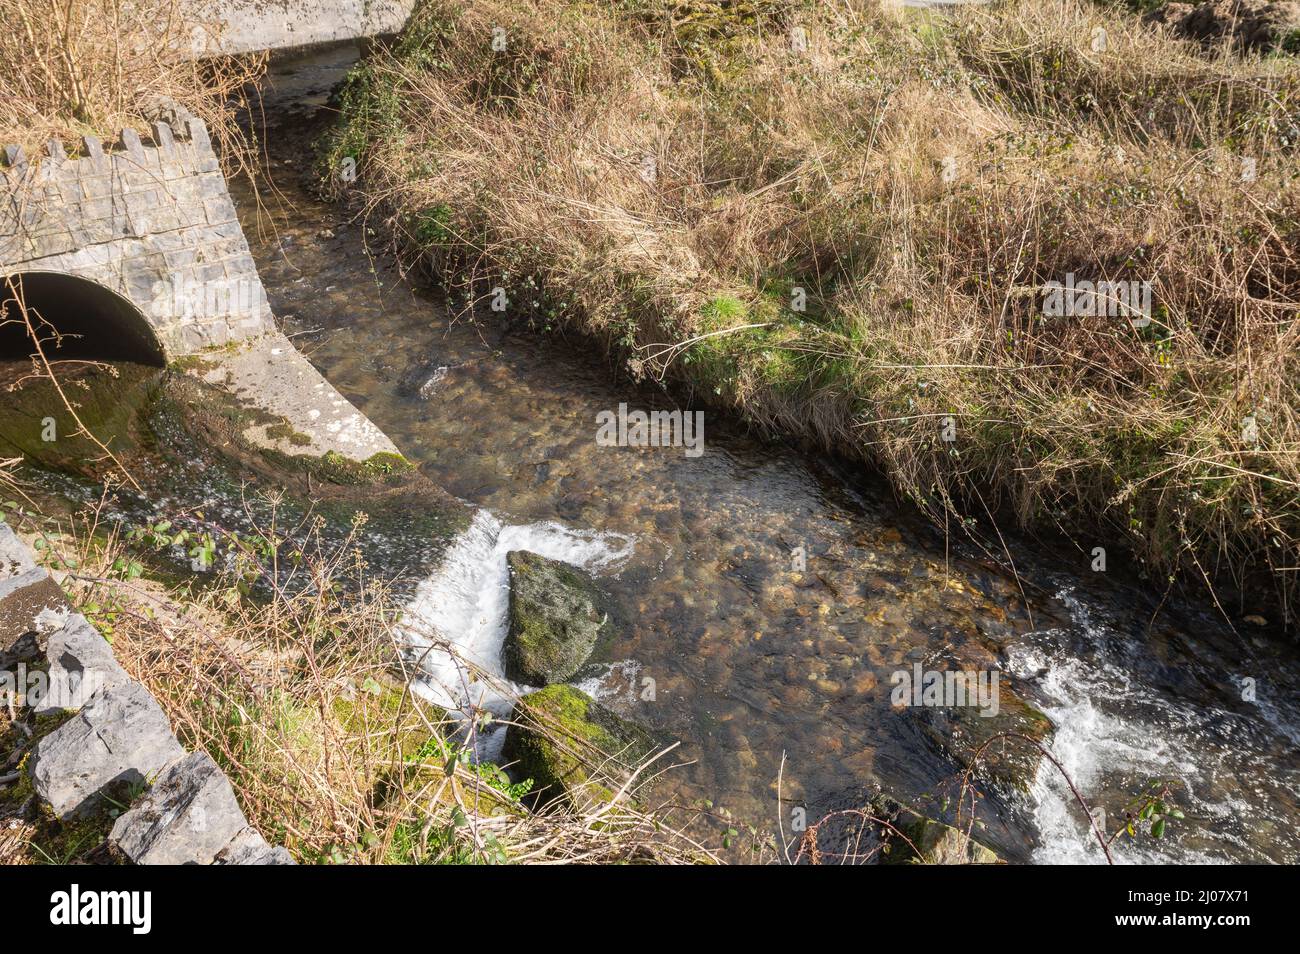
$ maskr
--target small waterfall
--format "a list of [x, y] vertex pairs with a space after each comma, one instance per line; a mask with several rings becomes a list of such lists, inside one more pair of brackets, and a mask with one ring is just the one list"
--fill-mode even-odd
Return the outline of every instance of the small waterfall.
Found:
[[[1286, 790], [1287, 779], [1270, 777], [1264, 765], [1254, 761], [1250, 753], [1292, 735], [1295, 729], [1272, 708], [1260, 707], [1261, 720], [1230, 712], [1208, 699], [1200, 702], [1177, 699], [1146, 683], [1130, 662], [1115, 657], [1141, 647], [1121, 646], [1123, 639], [1093, 618], [1086, 605], [1067, 588], [1058, 594], [1090, 651], [1086, 655], [1061, 648], [1070, 644], [1072, 633], [1046, 629], [1009, 651], [1009, 670], [1037, 686], [1041, 707], [1057, 728], [1050, 748], [1090, 805], [1111, 811], [1104, 825], [1109, 835], [1122, 825], [1127, 798], [1137, 795], [1150, 779], [1181, 782], [1175, 801], [1187, 816], [1176, 837], [1158, 843], [1143, 834], [1137, 841], [1121, 836], [1112, 849], [1117, 864], [1227, 863], [1233, 860], [1228, 851], [1251, 853], [1250, 829], [1275, 825], [1274, 811], [1285, 813], [1287, 806], [1248, 796], [1248, 787], [1265, 782]], [[1054, 767], [1044, 759], [1034, 781], [1035, 819], [1041, 839], [1032, 861], [1042, 864], [1105, 864], [1105, 858], [1069, 788]]]
[[[402, 631], [408, 642], [408, 655], [419, 662], [421, 675], [414, 688], [428, 700], [463, 718], [474, 708], [485, 709], [499, 716], [508, 716], [516, 696], [530, 688], [516, 685], [505, 678], [500, 652], [506, 635], [509, 588], [507, 552], [525, 550], [593, 570], [610, 570], [625, 562], [634, 549], [634, 539], [622, 534], [575, 530], [550, 521], [525, 525], [505, 525], [488, 510], [479, 510], [466, 530], [452, 543], [435, 574], [420, 584], [403, 613]], [[479, 756], [489, 761], [498, 757], [505, 733], [491, 730], [480, 741]]]
[[[1148, 726], [1110, 714], [1103, 700], [1124, 701], [1128, 681], [1121, 671], [1104, 665], [1097, 667], [1062, 653], [1054, 653], [1035, 647], [1021, 647], [1011, 653], [1011, 671], [1022, 676], [1047, 671], [1039, 677], [1038, 688], [1048, 702], [1042, 707], [1057, 728], [1050, 748], [1083, 795], [1095, 808], [1096, 794], [1104, 787], [1107, 774], [1118, 773], [1134, 778], [1184, 777], [1196, 767], [1179, 759], [1175, 749]], [[1105, 863], [1105, 858], [1068, 787], [1054, 767], [1044, 760], [1040, 765], [1031, 793], [1036, 801], [1035, 820], [1041, 840], [1032, 860], [1041, 864], [1072, 864]], [[1112, 817], [1104, 825], [1109, 835], [1120, 822]], [[1117, 855], [1117, 860], [1133, 857], [1127, 850]]]

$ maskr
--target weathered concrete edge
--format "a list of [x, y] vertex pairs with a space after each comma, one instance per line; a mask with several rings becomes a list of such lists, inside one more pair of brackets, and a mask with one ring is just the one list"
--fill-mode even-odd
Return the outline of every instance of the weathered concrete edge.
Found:
[[188, 371], [210, 385], [224, 389], [245, 405], [252, 406], [284, 421], [292, 431], [287, 437], [264, 425], [253, 425], [244, 431], [243, 437], [253, 444], [290, 455], [322, 455], [335, 453], [361, 464], [378, 455], [402, 456], [389, 437], [339, 392], [281, 332], [275, 331], [219, 349], [190, 356], [184, 363]]
[[[36, 743], [29, 768], [36, 793], [61, 818], [72, 817], [92, 808], [105, 786], [121, 780], [168, 781], [143, 794], [115, 823], [109, 840], [135, 863], [294, 864], [285, 848], [272, 848], [249, 823], [235, 800], [228, 779], [204, 752], [185, 753], [156, 701], [142, 685], [128, 677], [112, 656], [111, 647], [71, 605], [48, 572], [39, 567], [34, 553], [8, 524], [0, 521], [0, 669], [43, 657], [49, 668], [53, 699], [41, 699], [37, 707], [42, 714], [71, 711], [79, 713]], [[122, 718], [122, 700], [136, 699], [133, 718]], [[94, 713], [113, 719], [96, 726]]]
[[256, 0], [184, 0], [184, 7], [194, 20], [212, 25], [210, 29], [196, 31], [191, 55], [197, 58], [275, 50], [302, 49], [332, 42], [353, 40], [398, 33], [408, 20], [416, 0]]

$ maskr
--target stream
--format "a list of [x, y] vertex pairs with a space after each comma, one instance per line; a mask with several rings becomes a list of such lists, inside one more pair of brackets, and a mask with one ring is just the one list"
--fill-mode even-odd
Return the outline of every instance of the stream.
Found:
[[[920, 798], [944, 791], [955, 770], [908, 711], [890, 705], [891, 673], [948, 657], [985, 660], [1057, 726], [1052, 750], [1089, 799], [1115, 817], [1149, 778], [1177, 780], [1186, 820], [1178, 837], [1116, 848], [1119, 861], [1300, 861], [1297, 656], [1293, 648], [1232, 630], [1208, 607], [1168, 600], [1139, 581], [1090, 572], [1086, 546], [1072, 559], [1025, 540], [1007, 541], [1019, 573], [1035, 583], [1027, 602], [1016, 581], [900, 507], [881, 483], [751, 436], [718, 414], [705, 414], [705, 454], [692, 459], [679, 448], [603, 447], [595, 441], [596, 414], [619, 407], [673, 410], [665, 394], [631, 387], [581, 345], [547, 338], [494, 316], [454, 319], [435, 291], [408, 286], [385, 258], [367, 255], [362, 223], [309, 197], [297, 156], [287, 149], [272, 170], [286, 202], [267, 201], [271, 222], [245, 220], [273, 308], [311, 361], [441, 487], [481, 509], [433, 574], [419, 584], [410, 608], [414, 626], [450, 637], [478, 662], [497, 673], [504, 625], [507, 550], [525, 549], [587, 565], [622, 607], [616, 639], [579, 683], [606, 704], [681, 742], [677, 767], [660, 782], [684, 805], [707, 801], [764, 832], [791, 827], [791, 808], [803, 806], [809, 818], [855, 803], [874, 780], [899, 797]], [[1023, 802], [1002, 814], [1029, 816], [1028, 841], [991, 831], [1011, 858], [1048, 862], [1104, 861], [1059, 775], [1043, 762]], [[321, 127], [326, 96], [355, 52], [345, 49], [280, 65], [266, 94], [267, 142], [303, 143]], [[1246, 678], [1255, 679], [1255, 703], [1240, 698]]]
[[[664, 392], [630, 384], [581, 343], [539, 334], [498, 314], [456, 318], [436, 291], [402, 279], [364, 222], [309, 192], [310, 142], [328, 123], [327, 96], [358, 52], [345, 48], [277, 63], [264, 91], [264, 136], [274, 188], [255, 202], [247, 182], [231, 183], [246, 231], [280, 326], [329, 381], [378, 425], [432, 482], [474, 508], [471, 521], [450, 539], [388, 547], [373, 560], [379, 573], [406, 581], [407, 625], [414, 640], [448, 638], [485, 669], [500, 673], [509, 550], [526, 549], [586, 566], [615, 602], [615, 634], [574, 681], [609, 707], [680, 743], [655, 788], [656, 798], [707, 810], [714, 823], [797, 839], [794, 819], [858, 805], [878, 785], [901, 800], [930, 800], [940, 814], [960, 768], [913, 709], [892, 704], [892, 674], [959, 661], [1001, 673], [1003, 685], [1053, 720], [1051, 750], [1088, 800], [1105, 811], [1114, 830], [1126, 804], [1153, 778], [1176, 782], [1174, 799], [1186, 815], [1165, 840], [1117, 844], [1117, 862], [1300, 862], [1296, 793], [1300, 788], [1300, 658], [1292, 643], [1238, 621], [1235, 631], [1208, 602], [1166, 593], [1125, 570], [1090, 571], [1090, 541], [1073, 550], [1009, 534], [1004, 542], [1021, 578], [895, 501], [886, 484], [853, 468], [759, 438], [723, 415], [705, 412], [704, 454], [688, 457], [681, 447], [605, 447], [596, 442], [598, 412], [677, 408]], [[1023, 790], [990, 800], [987, 838], [1009, 861], [1104, 863], [1066, 784], [1045, 760]], [[428, 692], [450, 692], [456, 675], [430, 667]], [[492, 694], [474, 701], [509, 707]]]

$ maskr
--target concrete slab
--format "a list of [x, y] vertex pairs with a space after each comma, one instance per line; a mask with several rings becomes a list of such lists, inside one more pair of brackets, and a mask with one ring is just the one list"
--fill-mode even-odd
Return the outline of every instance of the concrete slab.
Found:
[[220, 54], [227, 55], [266, 50], [281, 50], [394, 33], [403, 28], [414, 6], [414, 0], [184, 0], [184, 5], [194, 11], [206, 22], [213, 22], [218, 28], [195, 38], [194, 54], [200, 57]]
[[284, 419], [292, 433], [285, 435], [283, 426], [260, 424], [249, 427], [243, 436], [257, 445], [271, 448], [290, 455], [323, 455], [331, 451], [359, 463], [379, 453], [398, 454], [393, 442], [333, 387], [282, 333], [276, 332], [226, 349], [204, 353], [190, 371], [210, 384], [224, 388], [248, 405]]

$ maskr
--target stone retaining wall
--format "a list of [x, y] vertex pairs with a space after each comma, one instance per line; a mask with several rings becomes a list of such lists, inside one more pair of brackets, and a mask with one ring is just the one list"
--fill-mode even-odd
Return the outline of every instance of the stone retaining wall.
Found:
[[205, 752], [185, 753], [156, 699], [118, 665], [107, 642], [83, 616], [76, 613], [50, 575], [37, 564], [31, 551], [6, 523], [0, 523], [0, 670], [13, 671], [20, 665], [48, 669], [48, 689], [41, 699], [28, 699], [37, 715], [76, 713], [38, 741], [25, 766], [36, 795], [59, 819], [72, 819], [101, 809], [104, 792], [124, 783], [149, 786], [113, 824], [109, 841], [126, 859], [139, 864], [293, 864], [285, 848], [272, 848], [247, 821], [224, 774]]

